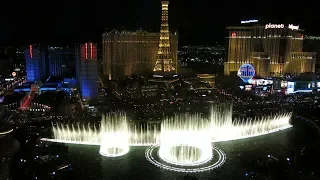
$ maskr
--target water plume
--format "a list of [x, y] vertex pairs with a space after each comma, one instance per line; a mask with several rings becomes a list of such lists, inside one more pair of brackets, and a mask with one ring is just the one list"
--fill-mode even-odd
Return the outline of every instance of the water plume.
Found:
[[212, 146], [210, 134], [210, 125], [208, 120], [202, 118], [198, 115], [190, 115], [186, 114], [181, 116], [176, 116], [173, 118], [168, 118], [163, 121], [161, 125], [160, 142], [159, 156], [165, 161], [170, 162], [168, 163], [184, 166], [192, 166], [202, 164], [208, 161], [212, 158]]
[[103, 115], [102, 118], [100, 131], [101, 139], [100, 154], [104, 156], [113, 157], [120, 156], [124, 155], [129, 152], [129, 130], [128, 126], [127, 117], [124, 113], [119, 113], [115, 114], [111, 114]]

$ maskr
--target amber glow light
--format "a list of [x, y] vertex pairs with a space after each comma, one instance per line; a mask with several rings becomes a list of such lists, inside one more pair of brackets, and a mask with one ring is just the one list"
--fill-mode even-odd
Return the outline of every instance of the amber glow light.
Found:
[[85, 43], [85, 59], [88, 59], [88, 45], [89, 44]]
[[29, 47], [29, 50], [30, 58], [33, 58], [33, 48], [31, 44]]

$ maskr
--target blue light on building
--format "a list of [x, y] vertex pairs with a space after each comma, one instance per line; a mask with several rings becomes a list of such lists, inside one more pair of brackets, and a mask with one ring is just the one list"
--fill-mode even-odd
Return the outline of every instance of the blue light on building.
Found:
[[31, 82], [40, 81], [46, 76], [46, 61], [45, 52], [40, 50], [39, 47], [35, 47], [34, 45], [30, 45], [26, 50], [25, 48], [24, 56], [25, 54], [26, 69], [27, 81]]
[[48, 47], [48, 58], [50, 74], [51, 76], [68, 77], [75, 77], [75, 52], [74, 48], [64, 47]]
[[76, 66], [78, 86], [79, 91], [82, 98], [87, 100], [89, 99], [93, 99], [98, 97], [98, 75], [97, 70], [98, 72], [97, 53], [97, 48], [96, 44], [90, 43], [86, 43], [84, 44], [80, 44], [78, 48], [76, 48], [77, 54]]

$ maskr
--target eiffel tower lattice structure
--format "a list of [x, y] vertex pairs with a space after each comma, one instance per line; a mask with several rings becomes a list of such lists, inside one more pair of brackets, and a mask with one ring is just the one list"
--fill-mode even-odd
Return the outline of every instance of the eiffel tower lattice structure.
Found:
[[168, 20], [168, 9], [169, 1], [161, 1], [162, 5], [162, 11], [161, 24], [160, 35], [159, 48], [155, 66], [153, 70], [156, 73], [173, 73], [175, 72], [175, 68], [173, 65], [171, 52], [170, 41], [169, 25]]

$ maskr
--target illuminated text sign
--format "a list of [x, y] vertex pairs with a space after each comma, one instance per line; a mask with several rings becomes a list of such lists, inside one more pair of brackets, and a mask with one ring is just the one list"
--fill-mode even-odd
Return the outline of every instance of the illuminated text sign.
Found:
[[294, 30], [298, 30], [299, 29], [299, 25], [296, 26], [292, 24], [290, 24], [289, 23], [288, 28]]
[[[272, 24], [270, 23], [265, 25], [265, 29], [281, 29], [285, 28], [285, 25], [283, 24]], [[289, 23], [288, 28], [292, 30], [297, 30], [299, 29], [299, 25], [296, 25], [290, 24]]]
[[259, 21], [257, 20], [253, 19], [255, 20], [247, 20], [241, 21], [241, 24], [250, 23], [254, 23]]
[[284, 24], [272, 24], [270, 23], [265, 25], [265, 29], [274, 28], [284, 28]]

